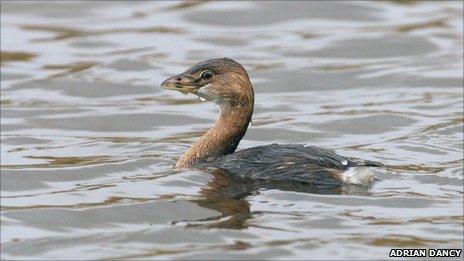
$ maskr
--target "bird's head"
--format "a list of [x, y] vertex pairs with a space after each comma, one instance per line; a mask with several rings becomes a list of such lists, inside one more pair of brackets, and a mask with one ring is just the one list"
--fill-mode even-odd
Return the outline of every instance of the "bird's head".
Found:
[[185, 94], [192, 93], [206, 100], [214, 102], [219, 105], [221, 109], [227, 107], [253, 105], [254, 95], [253, 89], [248, 75], [245, 69], [237, 62], [229, 58], [222, 58], [218, 59], [212, 59], [201, 62], [194, 65], [182, 73], [171, 77], [165, 80], [160, 86], [166, 89], [179, 91]]

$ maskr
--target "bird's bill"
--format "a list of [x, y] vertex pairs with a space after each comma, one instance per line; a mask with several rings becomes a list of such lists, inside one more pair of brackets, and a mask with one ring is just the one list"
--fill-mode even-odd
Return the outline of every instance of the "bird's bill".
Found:
[[161, 87], [168, 90], [175, 90], [180, 92], [184, 94], [185, 95], [192, 92], [194, 95], [201, 86], [196, 85], [192, 80], [188, 78], [181, 75], [177, 75], [172, 77], [171, 77], [162, 82]]

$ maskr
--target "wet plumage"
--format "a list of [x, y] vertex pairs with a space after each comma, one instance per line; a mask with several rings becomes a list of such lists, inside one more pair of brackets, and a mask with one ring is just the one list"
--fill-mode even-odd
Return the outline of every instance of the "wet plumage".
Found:
[[[208, 162], [204, 166], [215, 167], [226, 170], [232, 174], [242, 178], [248, 178], [262, 180], [297, 181], [326, 187], [337, 186], [346, 183], [346, 178], [342, 174], [349, 169], [363, 166], [382, 167], [380, 163], [349, 158], [341, 156], [330, 150], [320, 148], [312, 146], [307, 146], [296, 144], [281, 145], [277, 144], [261, 146], [241, 150], [218, 158], [213, 158]], [[373, 180], [367, 180], [359, 183], [368, 183]], [[369, 179], [374, 177], [365, 177]]]

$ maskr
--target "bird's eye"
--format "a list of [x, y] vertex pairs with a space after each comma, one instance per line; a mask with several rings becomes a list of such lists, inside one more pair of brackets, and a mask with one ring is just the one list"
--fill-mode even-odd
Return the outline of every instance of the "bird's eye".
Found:
[[203, 71], [201, 75], [201, 78], [204, 80], [208, 80], [212, 78], [213, 77], [213, 73], [211, 71], [207, 70], [205, 71]]

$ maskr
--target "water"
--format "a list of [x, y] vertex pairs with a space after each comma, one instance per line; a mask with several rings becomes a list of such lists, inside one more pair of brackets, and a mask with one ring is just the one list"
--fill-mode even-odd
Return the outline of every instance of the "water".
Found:
[[[1, 257], [5, 259], [204, 259], [296, 259], [315, 258], [344, 259], [365, 258], [386, 259], [391, 248], [463, 248], [463, 7], [461, 2], [334, 2], [146, 2], [41, 2], [1, 2], [1, 61]], [[217, 111], [213, 104], [175, 92], [162, 90], [159, 85], [164, 79], [201, 60], [226, 56], [236, 59], [249, 70], [256, 91], [256, 108], [252, 125], [239, 147], [243, 148], [271, 143], [301, 143], [336, 149], [340, 154], [380, 161], [390, 166], [392, 171], [378, 174], [379, 181], [368, 191], [343, 190], [320, 194], [291, 184], [276, 186], [238, 183], [218, 172], [180, 171], [171, 169], [176, 160], [215, 119]]]

